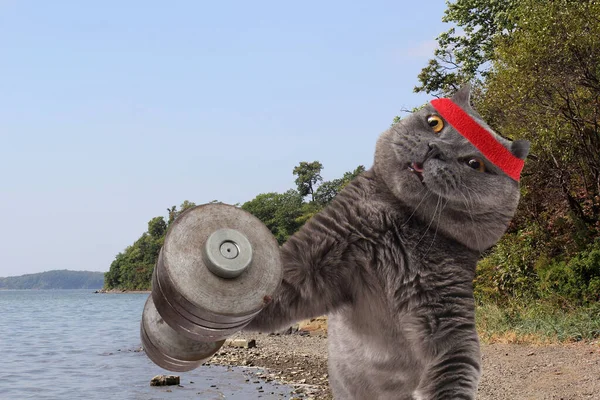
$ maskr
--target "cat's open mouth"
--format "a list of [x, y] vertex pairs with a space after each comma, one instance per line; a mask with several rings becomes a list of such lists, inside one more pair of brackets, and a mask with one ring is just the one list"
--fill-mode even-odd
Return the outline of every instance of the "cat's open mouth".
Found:
[[423, 174], [422, 174], [424, 170], [423, 165], [422, 163], [414, 162], [413, 162], [408, 165], [408, 169], [412, 172], [416, 174], [420, 181], [423, 182]]

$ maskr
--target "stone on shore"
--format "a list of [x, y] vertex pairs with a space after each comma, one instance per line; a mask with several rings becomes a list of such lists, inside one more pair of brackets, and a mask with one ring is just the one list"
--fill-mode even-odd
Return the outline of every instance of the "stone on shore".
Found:
[[225, 341], [225, 345], [230, 347], [245, 348], [252, 348], [256, 347], [256, 340], [254, 339], [249, 339], [237, 338], [235, 339], [228, 339]]
[[312, 335], [327, 335], [327, 317], [325, 316], [315, 318], [307, 320], [300, 321], [298, 325], [298, 333], [304, 333]]
[[171, 375], [157, 375], [151, 379], [150, 386], [162, 386], [179, 385], [180, 383], [180, 378], [179, 376]]

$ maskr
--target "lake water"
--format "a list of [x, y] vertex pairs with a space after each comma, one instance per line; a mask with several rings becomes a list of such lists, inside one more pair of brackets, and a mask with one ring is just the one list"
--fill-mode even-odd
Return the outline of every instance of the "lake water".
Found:
[[[0, 291], [0, 400], [37, 399], [145, 399], [230, 399], [234, 400], [290, 398], [291, 387], [260, 381], [247, 369], [216, 366], [204, 366], [186, 373], [172, 373], [181, 377], [181, 386], [149, 387], [150, 380], [154, 375], [170, 373], [152, 363], [140, 349], [139, 326], [143, 306], [148, 294], [95, 294], [88, 290], [25, 291]], [[257, 392], [261, 385], [264, 392]]]

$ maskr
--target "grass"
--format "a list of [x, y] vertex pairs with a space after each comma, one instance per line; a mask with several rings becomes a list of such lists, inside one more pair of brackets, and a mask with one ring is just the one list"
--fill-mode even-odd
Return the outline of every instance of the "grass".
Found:
[[482, 341], [486, 343], [521, 343], [540, 344], [572, 342], [593, 340], [600, 337], [600, 302], [590, 306], [568, 309], [562, 309], [543, 302], [531, 302], [525, 303], [515, 301], [505, 307], [501, 307], [496, 304], [486, 303], [478, 305], [476, 313], [477, 328]]

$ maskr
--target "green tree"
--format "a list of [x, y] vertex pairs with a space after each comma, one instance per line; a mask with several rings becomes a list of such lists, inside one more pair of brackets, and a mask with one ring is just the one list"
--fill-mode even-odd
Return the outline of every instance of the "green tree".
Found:
[[316, 191], [314, 195], [314, 201], [322, 207], [330, 203], [343, 187], [344, 185], [343, 179], [339, 178], [330, 181], [326, 181], [321, 184]]
[[270, 192], [268, 193], [263, 193], [258, 195], [253, 199], [242, 204], [241, 208], [251, 213], [265, 224], [273, 233], [275, 230], [275, 214], [278, 202], [277, 199], [279, 194], [275, 192]]
[[458, 0], [452, 3], [448, 2], [442, 21], [456, 24], [459, 29], [453, 27], [437, 37], [438, 46], [434, 53], [434, 58], [430, 59], [427, 65], [418, 76], [420, 84], [414, 88], [414, 92], [424, 92], [431, 93], [437, 96], [448, 95], [456, 91], [464, 82], [484, 80], [488, 73], [489, 62], [495, 60], [495, 45], [499, 37], [508, 37], [517, 25], [517, 16], [513, 11], [519, 2], [515, 0]]
[[291, 189], [281, 194], [275, 192], [260, 194], [253, 199], [243, 204], [241, 208], [249, 212], [258, 218], [269, 228], [280, 244], [284, 243], [288, 238], [300, 228], [301, 224], [298, 219], [301, 215], [303, 207], [303, 201], [302, 196], [295, 190]]
[[184, 201], [180, 206], [178, 211], [175, 205], [170, 208], [167, 208], [168, 214], [168, 225], [169, 225], [180, 215], [187, 210], [196, 206], [196, 204], [195, 203], [188, 200], [184, 200]]
[[[316, 185], [323, 181], [320, 172], [323, 168], [320, 162], [316, 161], [310, 163], [302, 162], [294, 169], [294, 173], [297, 177], [296, 183], [304, 192], [292, 189], [280, 194], [275, 192], [259, 194], [253, 199], [244, 203], [241, 208], [253, 214], [267, 226], [281, 245], [292, 235], [309, 219], [333, 199], [335, 195], [353, 179], [365, 170], [364, 166], [359, 166], [353, 171], [346, 172], [341, 178], [328, 182], [322, 189]], [[150, 289], [152, 273], [165, 238], [168, 226], [183, 212], [195, 206], [195, 203], [186, 200], [179, 207], [175, 206], [168, 208], [168, 224], [163, 217], [152, 218], [148, 223], [148, 230], [122, 252], [118, 253], [105, 276], [104, 283], [107, 289], [115, 288], [129, 290]], [[306, 202], [304, 198], [310, 193], [313, 200]]]
[[148, 222], [148, 231], [143, 233], [132, 245], [127, 247], [124, 251], [117, 254], [104, 278], [104, 285], [106, 289], [143, 290], [150, 290], [152, 273], [165, 238], [166, 230], [166, 223], [163, 217], [155, 217]]
[[165, 235], [167, 229], [167, 225], [164, 219], [165, 218], [161, 216], [154, 218], [148, 222], [148, 233], [154, 238], [159, 238]]
[[346, 186], [356, 177], [366, 170], [363, 165], [359, 165], [355, 170], [344, 173], [343, 177], [329, 181], [325, 181], [319, 186], [314, 195], [314, 202], [318, 204], [321, 208], [329, 204], [342, 189]]
[[295, 182], [297, 186], [297, 189], [301, 196], [311, 195], [311, 201], [314, 201], [314, 194], [319, 183], [323, 180], [320, 174], [323, 168], [322, 164], [318, 161], [308, 162], [299, 162], [299, 165], [294, 168], [293, 175], [297, 176]]
[[303, 199], [297, 191], [293, 189], [289, 189], [289, 190], [279, 195], [278, 200], [278, 206], [275, 215], [278, 228], [275, 235], [279, 242], [282, 243], [286, 241], [303, 225], [299, 220], [303, 207]]
[[167, 208], [168, 216], [168, 225], [169, 225], [174, 221], [176, 217], [178, 212], [177, 210], [177, 206], [175, 205], [171, 206], [173, 207]]
[[[527, 195], [524, 199], [531, 209], [530, 219], [537, 218], [544, 224], [553, 223], [552, 230], [564, 226], [562, 239], [574, 243], [576, 249], [586, 245], [598, 231], [600, 205], [600, 48], [597, 43], [600, 32], [600, 4], [596, 1], [578, 1], [560, 0], [549, 2], [538, 0], [523, 0], [515, 10], [519, 23], [510, 37], [499, 43], [496, 49], [496, 60], [489, 76], [485, 93], [478, 107], [498, 130], [509, 136], [530, 139], [536, 160], [527, 170]], [[557, 218], [569, 221], [565, 224], [558, 223]]]

